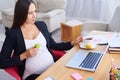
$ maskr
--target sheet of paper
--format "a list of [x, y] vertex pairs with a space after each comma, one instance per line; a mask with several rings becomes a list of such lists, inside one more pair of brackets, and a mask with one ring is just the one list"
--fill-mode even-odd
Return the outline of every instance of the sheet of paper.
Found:
[[108, 44], [108, 42], [111, 38], [112, 40], [112, 35], [91, 35], [89, 36], [93, 38], [93, 42], [96, 44]]

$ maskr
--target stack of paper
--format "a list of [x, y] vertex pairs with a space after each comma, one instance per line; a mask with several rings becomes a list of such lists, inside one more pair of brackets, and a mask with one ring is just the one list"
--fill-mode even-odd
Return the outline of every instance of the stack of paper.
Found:
[[120, 47], [110, 47], [108, 48], [109, 52], [110, 53], [120, 53]]
[[108, 42], [109, 46], [108, 50], [109, 50], [110, 53], [120, 53], [120, 33], [117, 33], [113, 35], [112, 39]]

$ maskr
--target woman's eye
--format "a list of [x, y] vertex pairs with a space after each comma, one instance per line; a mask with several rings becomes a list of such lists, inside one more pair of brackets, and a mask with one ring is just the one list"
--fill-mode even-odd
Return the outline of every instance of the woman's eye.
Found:
[[30, 12], [28, 13], [29, 15], [37, 12], [36, 9], [34, 12]]
[[37, 12], [37, 10], [34, 11]]
[[32, 11], [27, 13], [29, 14], [29, 15], [33, 13]]

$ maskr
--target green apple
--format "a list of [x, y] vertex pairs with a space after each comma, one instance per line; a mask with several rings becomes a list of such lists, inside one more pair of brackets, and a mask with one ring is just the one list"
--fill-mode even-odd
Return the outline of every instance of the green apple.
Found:
[[40, 48], [40, 44], [38, 43], [36, 43], [34, 47], [35, 48]]

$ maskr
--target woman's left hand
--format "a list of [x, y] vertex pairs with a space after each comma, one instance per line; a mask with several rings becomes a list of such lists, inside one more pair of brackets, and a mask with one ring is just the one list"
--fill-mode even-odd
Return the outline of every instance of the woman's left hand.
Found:
[[78, 36], [75, 40], [71, 41], [72, 46], [73, 45], [76, 45], [83, 41], [83, 37], [82, 36]]

